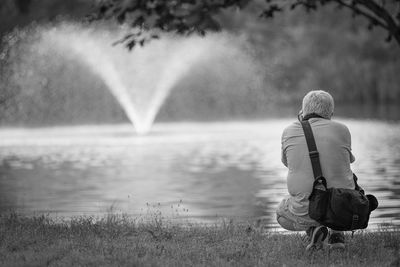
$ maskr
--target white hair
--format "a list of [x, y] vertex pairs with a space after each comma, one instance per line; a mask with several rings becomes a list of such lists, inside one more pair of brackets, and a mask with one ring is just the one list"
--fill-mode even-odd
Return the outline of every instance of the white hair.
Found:
[[304, 96], [302, 104], [302, 108], [303, 116], [314, 113], [324, 118], [329, 119], [330, 119], [333, 114], [334, 108], [334, 102], [333, 98], [328, 92], [321, 90], [313, 90], [315, 91], [311, 91]]

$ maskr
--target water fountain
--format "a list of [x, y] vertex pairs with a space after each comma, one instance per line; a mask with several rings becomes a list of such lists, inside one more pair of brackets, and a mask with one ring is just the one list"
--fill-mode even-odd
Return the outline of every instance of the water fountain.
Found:
[[[162, 35], [160, 40], [154, 40], [143, 47], [139, 46], [130, 51], [122, 45], [111, 46], [114, 42], [124, 36], [126, 29], [117, 26], [93, 25], [89, 27], [78, 24], [63, 23], [56, 26], [44, 26], [35, 28], [33, 32], [36, 36], [33, 43], [29, 45], [28, 57], [48, 58], [44, 64], [47, 68], [55, 62], [65, 61], [66, 62], [79, 61], [87, 66], [88, 71], [95, 73], [107, 86], [119, 103], [134, 126], [138, 134], [144, 134], [149, 131], [161, 106], [176, 83], [186, 75], [190, 75], [192, 68], [201, 63], [207, 64], [218, 61], [229, 61], [221, 68], [226, 68], [224, 76], [238, 76], [238, 72], [244, 72], [247, 78], [243, 79], [243, 83], [256, 83], [255, 74], [257, 72], [255, 64], [249, 55], [243, 51], [242, 40], [225, 34], [210, 34], [205, 37], [196, 36], [186, 37], [181, 37], [170, 35]], [[32, 87], [33, 76], [25, 77], [20, 76], [16, 79], [19, 84], [25, 81], [21, 87]], [[240, 70], [228, 65], [234, 60], [240, 63]], [[20, 64], [20, 69], [27, 68], [28, 64], [35, 65], [35, 60], [27, 64]], [[53, 53], [54, 58], [49, 58], [49, 53]], [[24, 70], [15, 70], [16, 74]], [[221, 71], [218, 66], [214, 71]]]

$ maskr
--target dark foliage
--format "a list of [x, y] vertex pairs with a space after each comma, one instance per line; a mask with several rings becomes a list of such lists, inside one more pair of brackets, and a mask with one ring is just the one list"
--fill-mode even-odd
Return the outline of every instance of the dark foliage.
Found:
[[127, 35], [123, 40], [118, 41], [126, 44], [129, 49], [133, 48], [136, 44], [144, 45], [147, 41], [158, 37], [155, 33], [147, 37], [144, 33], [150, 29], [156, 29], [167, 32], [173, 31], [182, 34], [190, 34], [196, 32], [202, 35], [208, 30], [220, 30], [220, 25], [215, 17], [222, 9], [233, 7], [242, 8], [248, 4], [249, 0], [232, 0], [210, 1], [185, 0], [177, 1], [149, 0], [151, 1], [121, 1], [105, 0], [100, 3], [97, 13], [88, 19], [105, 19], [114, 18], [120, 23], [126, 23], [137, 30], [134, 33]]
[[[207, 30], [219, 30], [221, 27], [216, 17], [222, 10], [230, 8], [236, 8], [240, 9], [246, 7], [251, 0], [176, 0], [172, 1], [158, 0], [102, 0], [99, 5], [98, 12], [90, 17], [90, 19], [107, 19], [114, 18], [120, 23], [128, 23], [136, 32], [125, 37], [121, 42], [126, 44], [128, 48], [132, 48], [137, 44], [143, 45], [149, 40], [157, 37], [157, 35], [145, 36], [145, 32], [149, 29], [156, 29], [167, 32], [172, 31], [181, 34], [189, 34], [196, 32], [203, 35]], [[265, 0], [263, 7], [257, 15], [264, 18], [273, 18], [277, 13], [302, 7], [309, 12], [316, 11], [322, 6], [330, 4], [336, 5], [338, 9], [348, 9], [352, 11], [353, 17], [361, 16], [367, 19], [367, 27], [370, 31], [375, 27], [382, 27], [387, 33], [386, 41], [390, 42], [393, 38], [400, 46], [400, 0], [304, 0]]]

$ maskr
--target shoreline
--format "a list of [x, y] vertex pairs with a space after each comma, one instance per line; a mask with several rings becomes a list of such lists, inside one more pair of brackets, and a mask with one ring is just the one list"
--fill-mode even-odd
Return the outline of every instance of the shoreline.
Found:
[[[220, 227], [229, 224], [234, 224], [238, 226], [243, 226], [252, 225], [268, 233], [274, 233], [288, 235], [301, 233], [304, 231], [290, 231], [283, 228], [276, 222], [275, 218], [269, 219], [252, 217], [248, 218], [236, 217], [227, 217], [216, 215], [211, 217], [209, 216], [193, 216], [181, 214], [165, 214], [160, 210], [154, 209], [154, 210], [139, 214], [132, 214], [120, 212], [111, 212], [77, 215], [58, 215], [57, 212], [42, 212], [20, 213], [16, 211], [7, 211], [0, 214], [0, 220], [1, 220], [9, 216], [15, 216], [26, 219], [35, 219], [39, 217], [44, 217], [52, 223], [55, 224], [69, 224], [72, 222], [79, 220], [87, 220], [93, 223], [101, 223], [107, 218], [111, 217], [118, 220], [123, 220], [127, 223], [133, 224], [151, 224], [154, 220], [155, 216], [160, 217], [156, 220], [162, 220], [165, 224], [177, 226], [184, 228], [187, 227]], [[368, 228], [357, 230], [366, 233], [372, 233], [384, 231], [400, 231], [400, 224], [385, 222], [380, 223], [376, 222], [372, 223], [370, 219]]]

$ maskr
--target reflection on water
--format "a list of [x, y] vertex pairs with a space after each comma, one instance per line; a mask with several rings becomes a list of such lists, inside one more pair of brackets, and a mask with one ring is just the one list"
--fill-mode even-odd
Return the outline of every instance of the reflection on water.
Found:
[[[257, 122], [190, 123], [157, 124], [149, 136], [136, 136], [130, 125], [67, 127], [25, 130], [21, 129], [4, 129], [0, 131], [0, 213], [13, 209], [25, 214], [40, 213], [49, 213], [57, 216], [102, 215], [112, 210], [137, 216], [144, 214], [149, 204], [162, 211], [165, 216], [179, 213], [186, 218], [202, 221], [215, 221], [223, 217], [250, 220], [261, 218], [271, 227], [276, 227], [274, 211], [281, 198], [287, 193], [285, 181], [286, 169], [280, 162], [280, 136], [283, 129], [292, 120], [270, 120]], [[349, 127], [353, 137], [353, 151], [356, 157], [353, 169], [359, 177], [360, 183], [367, 191], [376, 195], [380, 201], [380, 206], [373, 214], [371, 220], [372, 227], [379, 223], [400, 224], [400, 124], [385, 122], [342, 119]], [[175, 210], [178, 204], [180, 211]]]

